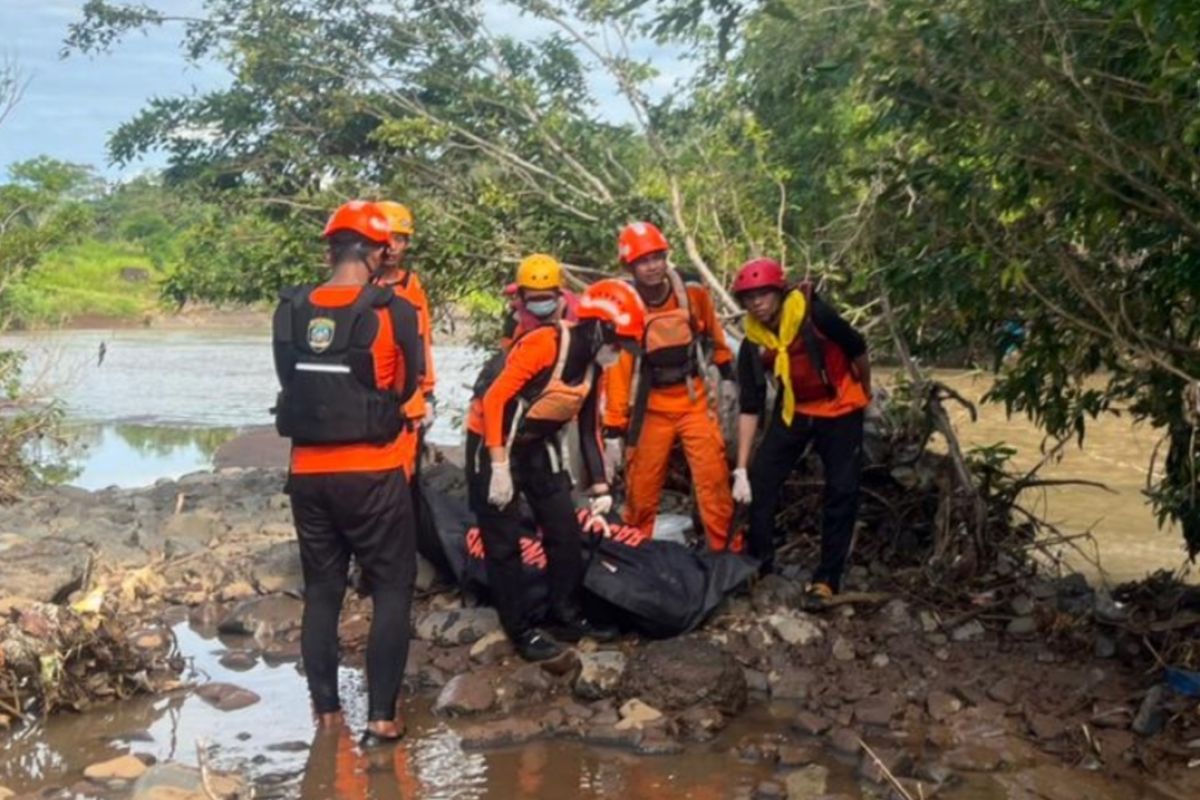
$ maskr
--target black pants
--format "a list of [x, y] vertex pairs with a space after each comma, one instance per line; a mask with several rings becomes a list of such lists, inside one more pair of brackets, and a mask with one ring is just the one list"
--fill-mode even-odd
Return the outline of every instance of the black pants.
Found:
[[408, 654], [411, 603], [416, 569], [414, 528], [407, 481], [401, 469], [378, 472], [336, 473], [289, 476], [288, 487], [299, 542], [305, 589], [301, 647], [303, 662], [314, 707], [319, 714], [340, 710], [338, 691], [338, 621], [346, 589], [349, 563], [352, 553], [360, 565], [372, 595], [373, 611], [366, 655], [370, 721], [394, 719], [396, 701]]
[[521, 520], [518, 495], [524, 495], [542, 532], [542, 543], [547, 558], [550, 616], [561, 620], [571, 619], [578, 613], [580, 584], [582, 579], [582, 534], [570, 493], [571, 487], [569, 475], [543, 440], [512, 446], [510, 464], [514, 486], [514, 499], [505, 507], [499, 510], [487, 501], [492, 463], [479, 435], [469, 433], [467, 439], [467, 467], [470, 506], [477, 519], [486, 552], [486, 566], [491, 595], [506, 633], [513, 638], [528, 630], [530, 611], [524, 604], [525, 591], [520, 548]]
[[839, 417], [829, 418], [813, 417], [797, 414], [789, 427], [775, 412], [760, 443], [749, 472], [753, 500], [750, 511], [749, 544], [750, 554], [762, 561], [767, 570], [773, 565], [776, 516], [781, 489], [811, 440], [824, 468], [824, 492], [821, 559], [812, 579], [838, 588], [852, 542], [859, 501], [863, 435], [863, 411], [857, 411]]

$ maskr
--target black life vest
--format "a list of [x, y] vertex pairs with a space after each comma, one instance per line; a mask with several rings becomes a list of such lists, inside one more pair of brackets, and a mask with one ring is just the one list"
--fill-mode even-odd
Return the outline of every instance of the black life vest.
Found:
[[[273, 322], [273, 345], [275, 365], [281, 388], [274, 410], [277, 432], [297, 445], [320, 445], [366, 443], [383, 444], [393, 441], [403, 429], [400, 398], [393, 388], [379, 389], [376, 384], [376, 368], [372, 348], [379, 331], [378, 308], [392, 308], [394, 293], [391, 289], [365, 285], [352, 304], [340, 307], [323, 307], [310, 302], [314, 286], [283, 289]], [[397, 318], [393, 315], [393, 331], [399, 331]]]

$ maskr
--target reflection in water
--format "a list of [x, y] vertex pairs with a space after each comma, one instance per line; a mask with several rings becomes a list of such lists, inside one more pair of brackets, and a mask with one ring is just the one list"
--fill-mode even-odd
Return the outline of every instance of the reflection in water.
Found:
[[176, 478], [191, 472], [211, 468], [216, 450], [239, 431], [235, 428], [186, 428], [124, 424], [99, 426], [79, 426], [68, 431], [65, 444], [47, 443], [34, 450], [34, 457], [40, 462], [54, 467], [46, 472], [52, 482], [68, 484], [91, 490], [112, 486], [133, 487], [149, 485], [161, 478]]

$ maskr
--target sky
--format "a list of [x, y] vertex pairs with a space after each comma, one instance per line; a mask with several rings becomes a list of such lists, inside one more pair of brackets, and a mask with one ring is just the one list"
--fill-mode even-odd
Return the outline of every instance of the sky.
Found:
[[[0, 57], [15, 60], [29, 83], [21, 102], [0, 127], [0, 172], [12, 163], [45, 154], [63, 160], [93, 165], [107, 178], [128, 177], [163, 165], [161, 154], [120, 170], [108, 163], [106, 140], [120, 124], [130, 119], [153, 97], [209, 91], [228, 83], [228, 74], [219, 64], [189, 65], [178, 48], [180, 26], [171, 25], [128, 36], [107, 54], [85, 56], [73, 53], [64, 59], [59, 56], [69, 23], [79, 20], [85, 0], [0, 0]], [[538, 28], [527, 19], [514, 19], [498, 11], [499, 1], [488, 12], [489, 23], [495, 33], [528, 34]], [[655, 87], [664, 92], [687, 68], [674, 53], [659, 50], [654, 61], [663, 74]], [[626, 105], [599, 76], [596, 89], [606, 117], [624, 122], [631, 115]], [[148, 4], [169, 14], [197, 15], [204, 0], [153, 0]]]

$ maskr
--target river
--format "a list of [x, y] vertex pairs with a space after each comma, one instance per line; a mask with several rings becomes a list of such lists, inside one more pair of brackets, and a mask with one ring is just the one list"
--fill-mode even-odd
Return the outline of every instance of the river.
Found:
[[[548, 798], [748, 798], [771, 768], [739, 760], [732, 751], [742, 735], [785, 730], [795, 710], [785, 704], [760, 705], [738, 719], [712, 743], [690, 747], [682, 756], [640, 758], [619, 750], [556, 741], [478, 753], [465, 752], [452, 724], [429, 713], [428, 700], [411, 701], [407, 710], [411, 734], [405, 746], [377, 756], [337, 757], [354, 751], [315, 737], [296, 664], [259, 662], [247, 671], [234, 672], [220, 665], [219, 656], [237, 644], [179, 620], [175, 632], [197, 676], [236, 683], [262, 695], [262, 703], [236, 713], [217, 712], [192, 694], [132, 700], [80, 716], [61, 715], [0, 742], [0, 785], [26, 790], [51, 784], [70, 785], [84, 764], [130, 751], [194, 763], [195, 742], [208, 741], [215, 765], [240, 767], [255, 780], [259, 797], [419, 799]], [[262, 332], [122, 330], [0, 336], [0, 347], [18, 347], [29, 353], [28, 380], [62, 400], [77, 437], [71, 445], [42, 453], [61, 461], [66, 481], [88, 488], [142, 485], [210, 466], [216, 448], [243, 428], [268, 424], [275, 388], [268, 342]], [[1158, 529], [1140, 494], [1155, 435], [1122, 419], [1108, 419], [1091, 428], [1084, 451], [1072, 449], [1048, 474], [1102, 480], [1114, 493], [1067, 486], [1030, 499], [1067, 531], [1091, 530], [1108, 579], [1135, 578], [1155, 569], [1179, 567], [1183, 554], [1177, 530]], [[457, 444], [465, 399], [479, 361], [477, 352], [438, 347], [439, 417], [430, 439], [439, 444]], [[1032, 427], [989, 405], [975, 424], [962, 424], [968, 445], [1003, 441], [1023, 449], [1022, 464], [1035, 462], [1040, 437]], [[952, 800], [987, 800], [1007, 796], [985, 776], [943, 794]], [[829, 760], [829, 791], [861, 798], [852, 766]], [[982, 393], [985, 381], [963, 372], [940, 375], [972, 398]], [[359, 697], [360, 671], [344, 669], [345, 697]], [[349, 707], [351, 722], [361, 728], [364, 708]], [[271, 708], [271, 724], [263, 724], [262, 712]], [[97, 364], [101, 341], [105, 344], [104, 362]]]

